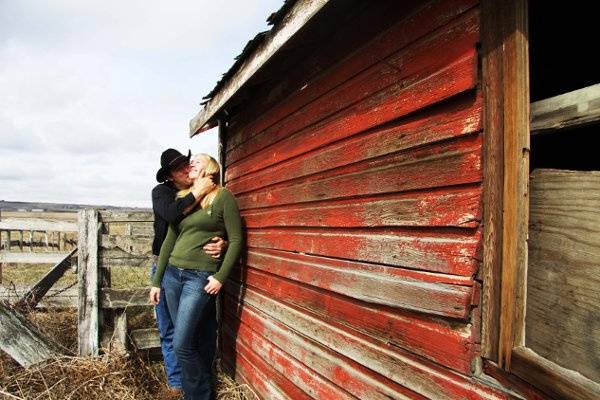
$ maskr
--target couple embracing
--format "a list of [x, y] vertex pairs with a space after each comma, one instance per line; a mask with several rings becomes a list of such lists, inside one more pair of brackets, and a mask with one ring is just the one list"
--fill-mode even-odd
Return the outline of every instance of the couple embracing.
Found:
[[220, 185], [220, 168], [215, 159], [205, 153], [192, 157], [190, 153], [186, 156], [173, 149], [168, 149], [161, 154], [161, 166], [156, 175], [159, 184], [152, 191], [155, 236], [153, 244], [154, 261], [150, 302], [156, 305], [157, 321], [161, 338], [161, 344], [168, 380], [173, 398], [180, 397], [182, 388], [186, 400], [209, 399], [214, 398], [214, 386], [212, 368], [216, 347], [216, 297], [241, 254], [243, 243], [241, 218], [234, 196]]

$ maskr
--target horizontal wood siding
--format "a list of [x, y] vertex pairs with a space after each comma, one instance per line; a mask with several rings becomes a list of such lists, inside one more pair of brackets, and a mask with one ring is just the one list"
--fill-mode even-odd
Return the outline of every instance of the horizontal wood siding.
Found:
[[481, 261], [482, 102], [478, 74], [479, 8], [476, 2], [441, 0], [423, 4], [362, 47], [347, 55], [285, 99], [251, 117], [245, 111], [242, 122], [233, 120], [226, 143], [226, 186], [235, 193], [246, 224], [248, 252], [226, 285], [223, 337], [225, 364], [240, 381], [248, 383], [262, 398], [349, 398], [372, 399], [405, 398], [505, 398], [504, 394], [473, 379], [474, 358], [479, 354], [479, 287], [474, 279]]

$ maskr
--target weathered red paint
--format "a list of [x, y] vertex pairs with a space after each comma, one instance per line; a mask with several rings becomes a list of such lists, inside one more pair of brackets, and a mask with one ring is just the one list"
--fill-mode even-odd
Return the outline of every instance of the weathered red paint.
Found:
[[[349, 56], [343, 57], [332, 69], [310, 81], [304, 89], [295, 95], [276, 105], [266, 113], [261, 113], [246, 118], [251, 122], [241, 127], [231, 135], [227, 143], [227, 165], [242, 158], [249, 153], [241, 147], [238, 154], [232, 150], [254, 137], [265, 146], [274, 143], [279, 137], [271, 139], [265, 130], [302, 107], [316, 100], [324, 94], [350, 79], [355, 75], [434, 30], [447, 24], [454, 18], [475, 6], [478, 2], [471, 0], [461, 0], [457, 1], [433, 1], [426, 4], [419, 10], [403, 19]], [[262, 148], [255, 148], [256, 152]]]
[[330, 319], [326, 322], [306, 312], [286, 306], [254, 291], [248, 291], [246, 295], [240, 316], [243, 324], [247, 319], [251, 309], [257, 308], [268, 315], [268, 319], [261, 317], [262, 324], [249, 322], [248, 326], [256, 326], [259, 333], [267, 337], [274, 329], [259, 331], [264, 325], [284, 324], [288, 337], [300, 334], [313, 340], [369, 368], [384, 377], [410, 389], [428, 398], [455, 399], [459, 398], [480, 399], [496, 399], [509, 397], [500, 392], [433, 364], [416, 358], [409, 353], [364, 335]]
[[326, 171], [318, 175], [276, 185], [238, 196], [239, 209], [259, 208], [279, 205], [357, 196], [399, 192], [478, 182], [481, 180], [481, 165], [480, 161], [481, 141], [479, 135], [473, 135], [457, 140], [415, 149]]
[[299, 158], [293, 158], [264, 170], [228, 181], [229, 189], [239, 194], [277, 183], [304, 176], [315, 174], [323, 171], [382, 156], [434, 142], [470, 134], [479, 131], [481, 127], [481, 96], [467, 95], [458, 101], [443, 105], [432, 109], [394, 125], [374, 129], [358, 136], [353, 136], [342, 142], [335, 142], [325, 147], [321, 147], [311, 151]]
[[[401, 395], [406, 395], [410, 398], [423, 398], [417, 394], [389, 380], [374, 373], [360, 364], [339, 354], [307, 337], [297, 334], [287, 326], [264, 316], [251, 307], [244, 306], [241, 312], [236, 315], [226, 312], [225, 317], [229, 325], [237, 327], [235, 331], [230, 332], [232, 336], [236, 336], [237, 341], [247, 341], [245, 332], [251, 332], [258, 336], [263, 337], [279, 349], [285, 350], [289, 354], [306, 366], [311, 373], [329, 380], [331, 385], [339, 386], [359, 399], [371, 399], [397, 397]], [[226, 311], [237, 306], [227, 297], [226, 302]], [[243, 329], [251, 326], [251, 330]]]
[[235, 270], [226, 286], [224, 313], [226, 360], [241, 367], [237, 372], [264, 398], [440, 398], [453, 399], [508, 398], [505, 394], [473, 379], [474, 358], [479, 355], [479, 284], [475, 282], [481, 250], [482, 102], [478, 73], [479, 9], [474, 1], [460, 0], [429, 1], [350, 54], [337, 53], [338, 62], [303, 81], [299, 74], [290, 79], [303, 85], [280, 102], [267, 99], [271, 83], [265, 81], [257, 92], [262, 97], [233, 118], [226, 144], [226, 184], [237, 198], [247, 229], [248, 252], [241, 267]]
[[424, 356], [450, 368], [466, 373], [470, 372], [470, 361], [472, 353], [470, 333], [466, 325], [455, 322], [451, 324], [445, 321], [403, 310], [393, 309], [382, 306], [357, 301], [352, 299], [334, 295], [325, 291], [298, 285], [272, 276], [249, 270], [244, 274], [244, 281], [250, 285], [270, 293], [277, 300], [309, 310], [327, 319], [342, 321], [349, 326], [414, 353]]
[[481, 214], [480, 205], [480, 185], [470, 185], [465, 187], [437, 189], [411, 193], [389, 194], [344, 200], [334, 200], [313, 202], [306, 204], [286, 205], [241, 211], [247, 228], [283, 227], [287, 226], [304, 227], [337, 227], [341, 228], [394, 226], [453, 227], [473, 228], [478, 226]]
[[[478, 36], [478, 17], [475, 10], [460, 18], [452, 23], [424, 38], [415, 42], [408, 47], [365, 70], [351, 79], [325, 94], [317, 100], [307, 105], [266, 130], [265, 134], [270, 142], [274, 141], [278, 138], [285, 138], [325, 117], [332, 115], [359, 101], [375, 96], [380, 91], [393, 85], [409, 86], [435, 73], [473, 49]], [[254, 145], [258, 139], [251, 139], [245, 145], [229, 154], [227, 158], [232, 164], [228, 166], [228, 179], [234, 178], [237, 174], [236, 153], [244, 153], [251, 154], [257, 151]], [[260, 143], [264, 142], [264, 138], [260, 137]], [[447, 43], [454, 43], [450, 48]], [[247, 172], [242, 165], [242, 171]]]
[[470, 276], [475, 273], [478, 263], [476, 253], [480, 238], [479, 231], [448, 231], [442, 233], [428, 229], [379, 229], [375, 230], [355, 229], [330, 229], [324, 232], [319, 229], [300, 228], [282, 229], [269, 228], [258, 230], [248, 230], [247, 236], [249, 244], [254, 248], [277, 249], [331, 257], [335, 257], [404, 267], [428, 271]]
[[474, 88], [477, 81], [477, 65], [475, 49], [470, 49], [465, 55], [433, 74], [425, 74], [421, 77], [417, 77], [409, 84], [402, 82], [385, 88], [367, 99], [347, 108], [341, 113], [333, 115], [288, 137], [283, 141], [278, 142], [227, 168], [226, 173], [226, 181], [253, 172], [343, 138], [360, 132], [436, 103], [462, 92]]
[[[399, 268], [381, 268], [385, 273], [379, 273], [365, 264], [301, 255], [297, 255], [279, 251], [263, 251], [250, 249], [245, 265], [265, 272], [347, 296], [364, 302], [379, 304], [433, 314], [463, 319], [467, 317], [471, 307], [472, 293], [472, 286], [464, 286], [427, 282], [431, 276], [424, 276], [425, 280], [417, 279], [419, 272], [405, 273]], [[250, 275], [254, 272], [249, 270], [245, 280], [250, 284]], [[434, 275], [422, 273], [420, 275]]]
[[[262, 336], [256, 333], [245, 324], [240, 324], [236, 332], [226, 331], [225, 333], [229, 342], [227, 348], [234, 348], [244, 354], [255, 353], [254, 357], [259, 358], [258, 366], [264, 363], [268, 364], [270, 368], [277, 372], [279, 376], [283, 376], [296, 387], [302, 389], [302, 394], [292, 398], [349, 399], [356, 398], [343, 390], [343, 386], [337, 386], [335, 381], [329, 381], [316, 374], [302, 362], [295, 359], [293, 356], [298, 356], [297, 354], [291, 355], [280, 349], [267, 340]], [[338, 380], [337, 384], [342, 383]], [[281, 387], [285, 386], [280, 384]]]

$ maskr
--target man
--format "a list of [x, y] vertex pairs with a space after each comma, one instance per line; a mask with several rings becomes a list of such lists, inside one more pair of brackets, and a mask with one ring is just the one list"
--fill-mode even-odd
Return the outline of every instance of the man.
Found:
[[[190, 212], [201, 198], [213, 189], [214, 185], [210, 177], [200, 177], [192, 182], [188, 175], [190, 164], [191, 151], [186, 156], [174, 149], [167, 149], [161, 155], [161, 168], [157, 171], [156, 178], [159, 183], [152, 191], [152, 200], [154, 215], [154, 239], [152, 247], [154, 258], [152, 269], [154, 275], [160, 249], [165, 238], [169, 224], [177, 224]], [[168, 310], [163, 290], [161, 292], [160, 301], [156, 308], [157, 323], [160, 334], [161, 346], [169, 387], [164, 397], [169, 398], [178, 398], [183, 395], [180, 368], [177, 362], [172, 342], [174, 329]], [[215, 237], [212, 242], [204, 246], [204, 251], [211, 256], [218, 258], [226, 246], [226, 242], [222, 238]], [[176, 194], [179, 190], [191, 187], [191, 192], [182, 198], [176, 198]]]

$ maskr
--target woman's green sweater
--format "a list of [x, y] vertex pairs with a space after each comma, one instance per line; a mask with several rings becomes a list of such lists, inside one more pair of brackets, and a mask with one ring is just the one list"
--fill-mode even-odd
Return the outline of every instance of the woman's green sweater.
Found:
[[[227, 189], [221, 188], [210, 207], [203, 209], [199, 209], [189, 214], [176, 227], [170, 223], [166, 237], [162, 245], [156, 272], [152, 281], [153, 287], [159, 287], [166, 267], [167, 263], [180, 268], [216, 272], [213, 277], [223, 284], [239, 257], [243, 246], [242, 225], [240, 214], [234, 197]], [[227, 238], [229, 244], [224, 256], [218, 259], [212, 257], [204, 252], [203, 246], [216, 236]]]

